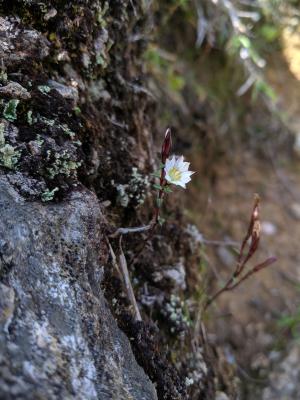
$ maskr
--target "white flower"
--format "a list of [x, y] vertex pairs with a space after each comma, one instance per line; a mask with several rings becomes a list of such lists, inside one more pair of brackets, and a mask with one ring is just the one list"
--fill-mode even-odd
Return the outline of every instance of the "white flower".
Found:
[[184, 157], [182, 156], [178, 157], [174, 156], [172, 158], [168, 158], [166, 161], [164, 169], [165, 171], [165, 178], [169, 183], [181, 186], [181, 187], [186, 188], [186, 183], [188, 183], [191, 179], [190, 177], [194, 172], [188, 170], [190, 163], [186, 162], [184, 162]]

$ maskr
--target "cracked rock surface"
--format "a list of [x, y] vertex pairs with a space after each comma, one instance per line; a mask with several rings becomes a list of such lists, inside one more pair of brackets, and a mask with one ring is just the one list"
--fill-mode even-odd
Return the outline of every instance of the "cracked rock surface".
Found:
[[154, 386], [134, 358], [128, 339], [119, 329], [106, 304], [100, 286], [102, 275], [101, 265], [105, 252], [101, 230], [103, 219], [95, 196], [87, 190], [73, 192], [68, 199], [59, 204], [45, 205], [39, 202], [26, 202], [13, 188], [5, 176], [0, 176], [0, 346], [0, 399], [119, 399], [153, 400], [157, 398]]

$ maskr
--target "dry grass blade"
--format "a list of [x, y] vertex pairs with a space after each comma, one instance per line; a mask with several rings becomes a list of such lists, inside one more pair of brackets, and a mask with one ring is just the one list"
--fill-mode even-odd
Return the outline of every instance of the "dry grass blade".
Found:
[[121, 243], [122, 241], [122, 237], [121, 235], [119, 242], [119, 249], [120, 253], [119, 258], [119, 262], [124, 282], [127, 293], [130, 301], [134, 309], [135, 317], [137, 321], [141, 321], [142, 320], [141, 316], [135, 297], [130, 278], [128, 270], [127, 263], [122, 247]]
[[127, 263], [125, 256], [123, 252], [121, 244], [121, 240], [122, 236], [121, 235], [119, 243], [119, 249], [120, 253], [119, 258], [119, 264], [118, 264], [116, 255], [108, 239], [106, 238], [112, 261], [113, 266], [115, 267], [121, 277], [123, 282], [130, 302], [133, 308], [136, 321], [141, 321], [142, 320], [141, 316], [135, 297], [131, 283], [128, 270]]

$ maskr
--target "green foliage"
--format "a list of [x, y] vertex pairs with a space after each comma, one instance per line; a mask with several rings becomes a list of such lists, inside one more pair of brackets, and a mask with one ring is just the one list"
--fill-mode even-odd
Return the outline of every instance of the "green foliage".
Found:
[[254, 63], [260, 67], [264, 65], [265, 61], [261, 58], [256, 49], [253, 41], [252, 41], [245, 35], [233, 35], [229, 43], [229, 50], [233, 51], [234, 53], [238, 52], [243, 49], [247, 51], [248, 56]]
[[185, 81], [183, 77], [171, 70], [169, 70], [168, 79], [169, 86], [171, 89], [172, 90], [176, 92], [177, 91], [181, 91], [183, 88], [185, 84]]
[[271, 86], [265, 81], [262, 79], [260, 79], [256, 81], [254, 85], [254, 89], [252, 93], [252, 99], [255, 101], [259, 93], [262, 93], [270, 99], [270, 100], [275, 101], [277, 98], [277, 96], [275, 92]]
[[172, 0], [173, 5], [176, 5], [177, 7], [181, 7], [182, 9], [187, 10], [190, 6], [190, 1], [188, 0]]
[[73, 110], [76, 116], [79, 116], [81, 113], [82, 112], [79, 106], [75, 106]]
[[184, 76], [176, 68], [176, 64], [174, 59], [168, 56], [168, 54], [158, 48], [154, 46], [150, 46], [145, 54], [145, 58], [148, 65], [152, 72], [156, 75], [158, 79], [164, 82], [164, 86], [166, 84], [169, 91], [176, 93], [181, 91], [184, 87], [186, 83]]
[[290, 330], [290, 331], [294, 338], [300, 338], [300, 306], [294, 315], [286, 315], [280, 318], [278, 322], [279, 329], [280, 328], [286, 329]]
[[269, 43], [271, 43], [279, 39], [280, 33], [280, 29], [274, 25], [270, 24], [264, 24], [259, 30], [258, 32], [262, 39]]

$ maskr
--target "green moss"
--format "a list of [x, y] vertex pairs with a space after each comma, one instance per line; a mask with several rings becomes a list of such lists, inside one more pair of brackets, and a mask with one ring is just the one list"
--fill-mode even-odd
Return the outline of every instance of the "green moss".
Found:
[[73, 110], [76, 116], [80, 115], [82, 112], [79, 106], [75, 106]]
[[184, 87], [186, 83], [185, 77], [176, 69], [177, 61], [169, 57], [167, 53], [155, 46], [150, 46], [147, 50], [144, 55], [147, 64], [153, 75], [157, 77], [159, 81], [165, 82], [166, 86], [170, 92], [177, 93], [181, 92]]
[[19, 103], [19, 100], [17, 99], [13, 99], [6, 103], [6, 104], [4, 108], [3, 115], [4, 118], [11, 122], [15, 121], [17, 118], [17, 107]]

